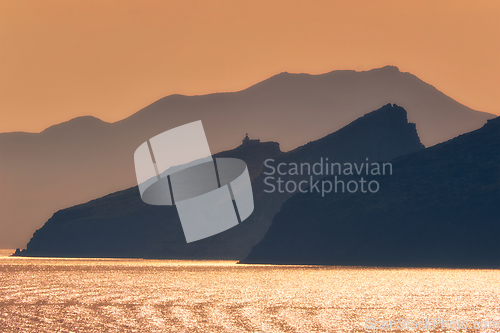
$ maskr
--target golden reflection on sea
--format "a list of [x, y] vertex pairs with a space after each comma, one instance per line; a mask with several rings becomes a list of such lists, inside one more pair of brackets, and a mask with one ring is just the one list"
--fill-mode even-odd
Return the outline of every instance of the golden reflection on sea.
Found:
[[[222, 261], [191, 261], [108, 259], [13, 258], [0, 256], [0, 332], [253, 332], [373, 332], [381, 329], [368, 329], [368, 323], [404, 319], [414, 321], [436, 318], [466, 321], [472, 326], [474, 321], [500, 321], [500, 270], [408, 269], [387, 269], [313, 266], [272, 266], [238, 265], [234, 262]], [[437, 326], [431, 329], [403, 330], [387, 330], [411, 332], [444, 331], [453, 332], [478, 331], [471, 327], [467, 330], [444, 330]], [[481, 332], [498, 332], [500, 329], [486, 329]]]

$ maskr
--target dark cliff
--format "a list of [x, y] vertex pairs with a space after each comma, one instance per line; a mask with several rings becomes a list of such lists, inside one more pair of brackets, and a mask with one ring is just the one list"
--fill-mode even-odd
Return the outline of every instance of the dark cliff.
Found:
[[372, 161], [388, 161], [396, 157], [422, 149], [414, 124], [408, 123], [405, 109], [388, 104], [380, 109], [363, 116], [342, 129], [323, 138], [286, 153], [280, 151], [277, 143], [262, 143], [248, 146], [242, 145], [235, 149], [217, 154], [216, 157], [233, 157], [242, 159], [249, 165], [255, 202], [255, 210], [248, 219], [237, 226], [219, 234], [196, 242], [186, 244], [175, 207], [148, 206], [142, 202], [136, 187], [115, 193], [83, 204], [59, 211], [40, 229], [35, 233], [22, 255], [31, 256], [117, 257], [187, 258], [192, 259], [242, 259], [248, 254], [253, 246], [260, 241], [267, 231], [273, 217], [291, 193], [265, 193], [263, 168], [264, 160], [273, 159], [275, 163], [300, 162], [315, 163], [322, 157], [341, 162], [346, 161], [353, 162], [364, 161], [367, 157]]
[[280, 212], [276, 215], [268, 232], [262, 240], [242, 263], [309, 264], [385, 266], [500, 268], [500, 118], [495, 118], [479, 129], [435, 146], [393, 160], [393, 175], [380, 178], [380, 189], [378, 193], [328, 194], [323, 197], [315, 193], [297, 194], [284, 203]]

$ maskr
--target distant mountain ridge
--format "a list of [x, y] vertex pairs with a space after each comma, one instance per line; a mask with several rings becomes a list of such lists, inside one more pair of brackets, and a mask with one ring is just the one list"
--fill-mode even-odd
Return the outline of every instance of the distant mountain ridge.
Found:
[[284, 203], [281, 210], [274, 218], [268, 232], [261, 242], [254, 247], [243, 263], [276, 264], [314, 264], [337, 265], [426, 267], [500, 268], [500, 117], [496, 117], [479, 129], [435, 146], [396, 159], [392, 162], [394, 171], [393, 175], [381, 179], [381, 191], [374, 194], [329, 194], [323, 197], [315, 193], [297, 194]]
[[186, 243], [175, 207], [149, 206], [141, 201], [137, 187], [118, 192], [92, 201], [56, 212], [40, 230], [36, 231], [22, 255], [32, 256], [87, 257], [138, 257], [184, 259], [243, 259], [255, 244], [260, 241], [266, 232], [275, 213], [280, 209], [281, 205], [292, 193], [264, 193], [264, 178], [263, 167], [265, 159], [273, 159], [276, 163], [295, 162], [315, 163], [321, 158], [328, 158], [340, 162], [361, 162], [368, 158], [372, 161], [388, 161], [395, 157], [423, 149], [414, 124], [408, 123], [406, 112], [403, 108], [389, 104], [356, 120], [347, 126], [321, 139], [309, 143], [287, 153], [281, 152], [277, 143], [271, 142], [249, 145], [242, 145], [232, 150], [219, 153], [215, 157], [231, 157], [243, 159], [249, 167], [255, 202], [255, 210], [249, 218], [237, 226], [217, 235], [192, 243]]
[[309, 141], [313, 141], [341, 128], [366, 113], [388, 103], [395, 103], [405, 107], [410, 121], [416, 123], [422, 143], [428, 146], [480, 127], [493, 115], [476, 111], [460, 104], [409, 73], [400, 72], [396, 67], [389, 66], [364, 72], [348, 71], [336, 71], [318, 75], [281, 73], [241, 91], [194, 96], [171, 95], [161, 99], [123, 120], [113, 123], [107, 123], [93, 117], [79, 117], [64, 123], [52, 126], [40, 133], [0, 133], [0, 247], [19, 247], [28, 240], [30, 234], [52, 215], [54, 211], [99, 197], [134, 185], [136, 181], [132, 159], [134, 150], [146, 140], [164, 131], [189, 122], [202, 119], [211, 149], [216, 152], [230, 149], [238, 143], [246, 132], [265, 141], [279, 141], [283, 150], [287, 151]]

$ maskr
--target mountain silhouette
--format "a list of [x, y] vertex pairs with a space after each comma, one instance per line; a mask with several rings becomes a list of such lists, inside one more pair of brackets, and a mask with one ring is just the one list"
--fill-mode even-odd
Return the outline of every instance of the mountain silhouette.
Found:
[[[249, 167], [255, 201], [255, 210], [247, 220], [233, 228], [212, 237], [191, 243], [186, 243], [176, 209], [172, 206], [150, 206], [141, 201], [137, 187], [130, 188], [81, 205], [62, 210], [54, 214], [41, 229], [36, 231], [22, 255], [31, 256], [86, 257], [136, 257], [190, 259], [243, 259], [256, 243], [260, 241], [266, 232], [275, 213], [279, 211], [282, 203], [294, 193], [283, 192], [265, 193], [264, 188], [264, 161], [271, 158], [276, 164], [293, 162], [300, 163], [316, 163], [321, 158], [328, 158], [340, 162], [363, 162], [368, 158], [372, 161], [388, 161], [395, 157], [422, 149], [414, 124], [408, 123], [405, 109], [396, 105], [389, 104], [358, 119], [342, 129], [323, 138], [307, 144], [287, 153], [281, 152], [277, 143], [271, 142], [242, 145], [232, 150], [219, 153], [215, 157], [232, 157], [244, 160]], [[304, 176], [298, 180], [306, 179], [310, 176]]]
[[486, 123], [482, 128], [429, 148], [393, 160], [393, 175], [381, 179], [379, 193], [328, 194], [323, 197], [313, 193], [295, 195], [283, 204], [281, 211], [274, 217], [271, 227], [261, 242], [254, 247], [243, 263], [309, 264], [380, 266], [449, 267], [476, 268], [500, 268], [500, 116]]
[[341, 128], [364, 114], [390, 102], [405, 106], [410, 121], [416, 123], [422, 143], [429, 146], [482, 126], [493, 115], [473, 110], [455, 101], [413, 75], [399, 71], [397, 67], [389, 66], [364, 72], [348, 71], [336, 71], [318, 75], [281, 73], [242, 91], [194, 96], [171, 95], [161, 99], [123, 120], [113, 123], [107, 123], [93, 117], [80, 117], [48, 128], [40, 133], [0, 133], [0, 247], [16, 247], [26, 243], [34, 230], [42, 225], [55, 211], [135, 185], [136, 181], [132, 157], [136, 148], [146, 140], [166, 130], [197, 120], [202, 120], [211, 149], [221, 151], [235, 147], [244, 133], [248, 132], [264, 141], [274, 140], [280, 142], [282, 150], [287, 151], [309, 141], [313, 141]]

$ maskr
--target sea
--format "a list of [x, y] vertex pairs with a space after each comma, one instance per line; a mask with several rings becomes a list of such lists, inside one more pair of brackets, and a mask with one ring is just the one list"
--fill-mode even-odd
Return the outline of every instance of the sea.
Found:
[[323, 266], [243, 265], [232, 261], [198, 261], [176, 260], [36, 258], [9, 257], [12, 251], [1, 250], [0, 255], [0, 332], [268, 332], [500, 332], [500, 270], [462, 269], [383, 268]]

